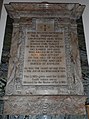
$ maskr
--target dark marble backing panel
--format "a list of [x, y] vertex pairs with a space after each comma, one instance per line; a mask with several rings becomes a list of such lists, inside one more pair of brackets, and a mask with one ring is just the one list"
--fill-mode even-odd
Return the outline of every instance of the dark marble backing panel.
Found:
[[[12, 29], [13, 29], [12, 24], [13, 21], [8, 15], [7, 19], [7, 23], [6, 27], [4, 40], [3, 47], [2, 55], [0, 67], [0, 99], [3, 95], [4, 97], [5, 89], [5, 88], [7, 80], [8, 67], [9, 61], [10, 47], [11, 43]], [[3, 112], [4, 101], [1, 99], [0, 100], [0, 114], [4, 113]], [[2, 119], [1, 116], [0, 119]]]
[[[77, 25], [78, 39], [80, 53], [80, 57], [81, 65], [83, 80], [84, 90], [85, 93], [88, 97], [89, 98], [89, 69], [87, 57], [87, 53], [86, 48], [85, 39], [83, 26], [82, 17], [81, 18], [77, 20]], [[89, 99], [88, 98], [86, 102], [87, 103], [89, 103]]]
[[57, 115], [32, 115], [34, 116], [30, 115], [10, 115], [2, 116], [1, 114], [0, 119], [89, 119], [84, 115], [79, 116], [81, 115], [59, 115], [61, 116]]
[[3, 2], [3, 0], [0, 0], [0, 17], [1, 19], [1, 14]]
[[13, 22], [11, 18], [10, 19], [8, 15], [7, 19], [7, 23], [6, 27], [4, 40], [3, 47], [2, 55], [0, 67], [0, 96], [3, 96], [4, 94], [4, 88], [6, 84], [7, 79], [8, 67], [9, 60], [10, 54], [9, 56], [10, 52], [11, 39], [12, 33], [12, 22]]

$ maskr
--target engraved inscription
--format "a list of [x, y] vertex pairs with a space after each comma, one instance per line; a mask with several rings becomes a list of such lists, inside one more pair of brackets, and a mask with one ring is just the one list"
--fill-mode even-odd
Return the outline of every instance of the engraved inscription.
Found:
[[23, 77], [23, 85], [66, 85], [67, 83], [66, 65], [65, 56], [65, 46], [63, 32], [27, 32], [27, 37], [25, 43], [25, 49], [24, 60]]

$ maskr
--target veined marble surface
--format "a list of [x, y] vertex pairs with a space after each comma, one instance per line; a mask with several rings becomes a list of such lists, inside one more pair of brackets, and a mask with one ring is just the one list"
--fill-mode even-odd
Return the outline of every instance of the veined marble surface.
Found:
[[[4, 98], [5, 102], [4, 109], [4, 114], [22, 114], [26, 115], [33, 114], [39, 115], [38, 114], [49, 114], [53, 115], [58, 114], [60, 115], [65, 113], [66, 114], [71, 115], [75, 114], [76, 115], [83, 115], [86, 113], [85, 108], [85, 101], [86, 97], [83, 96], [84, 94], [82, 81], [83, 79], [81, 71], [80, 60], [78, 44], [77, 27], [76, 19], [77, 20], [81, 16], [84, 9], [84, 6], [77, 4], [71, 4], [73, 5], [67, 4], [55, 5], [55, 9], [54, 10], [50, 9], [54, 6], [53, 5], [49, 4], [49, 9], [46, 9], [45, 3], [42, 4], [35, 7], [34, 3], [31, 8], [27, 7], [30, 5], [24, 3], [23, 2], [21, 7], [20, 4], [14, 3], [10, 3], [12, 4], [6, 5], [7, 10], [9, 14], [14, 20], [14, 26], [12, 38], [12, 42], [10, 54], [9, 68], [8, 75], [8, 79], [6, 89], [6, 95], [10, 95]], [[23, 66], [24, 56], [24, 46], [26, 35], [26, 30], [30, 30], [35, 31], [36, 29], [36, 25], [35, 19], [42, 17], [42, 15], [44, 15], [43, 17], [54, 19], [55, 23], [55, 31], [61, 30], [63, 30], [65, 35], [66, 61], [67, 71], [68, 81], [68, 85], [66, 86], [26, 86], [22, 85]], [[60, 9], [60, 12], [57, 12], [57, 8]], [[46, 93], [43, 91], [48, 90], [48, 92]], [[59, 95], [65, 95], [63, 96], [57, 96]], [[23, 10], [22, 12], [22, 7], [23, 5]], [[76, 13], [75, 11], [76, 8]], [[55, 13], [56, 10], [56, 15]], [[35, 18], [32, 17], [37, 17]], [[51, 89], [51, 94], [50, 92]], [[82, 95], [80, 96], [77, 95]]]
[[86, 114], [85, 103], [84, 105], [85, 101], [86, 98], [81, 96], [28, 96], [24, 95], [26, 96], [8, 96], [4, 97], [5, 102], [4, 106], [5, 106], [4, 110], [4, 114], [6, 115], [10, 114], [8, 115], [19, 115], [17, 114], [24, 115], [61, 115], [65, 114], [70, 115], [84, 115]]
[[[8, 79], [6, 89], [6, 95], [14, 95], [12, 94], [19, 95], [39, 95], [39, 94], [43, 95], [47, 94], [48, 95], [66, 95], [74, 95], [72, 94], [82, 95], [84, 94], [83, 90], [82, 77], [81, 70], [79, 53], [78, 44], [77, 29], [76, 22], [73, 18], [73, 24], [72, 23], [71, 24], [72, 20], [68, 19], [63, 21], [63, 18], [61, 18], [61, 20], [58, 18], [54, 18], [54, 32], [63, 32], [64, 36], [65, 48], [65, 52], [63, 57], [65, 57], [66, 63], [67, 84], [65, 85], [60, 85], [59, 87], [59, 84], [54, 86], [52, 85], [40, 85], [39, 87], [39, 84], [35, 86], [35, 83], [32, 87], [29, 83], [29, 85], [23, 85], [23, 80], [24, 60], [25, 44], [27, 36], [26, 35], [27, 31], [34, 32], [36, 32], [36, 19], [32, 18], [32, 21], [31, 18], [27, 20], [28, 22], [29, 20], [29, 26], [28, 24], [22, 24], [22, 20], [18, 23], [14, 23], [14, 27], [13, 31], [11, 47], [9, 64], [8, 75]], [[50, 18], [46, 19], [44, 20], [51, 20]], [[25, 22], [23, 23], [26, 23], [26, 21]]]

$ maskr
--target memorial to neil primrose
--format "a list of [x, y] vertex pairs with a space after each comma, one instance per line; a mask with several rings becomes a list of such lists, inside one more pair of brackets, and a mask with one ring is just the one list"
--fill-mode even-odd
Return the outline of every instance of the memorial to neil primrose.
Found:
[[[84, 59], [82, 53], [82, 45], [85, 49], [85, 42], [83, 30], [82, 18], [82, 14], [84, 10], [85, 6], [78, 3], [50, 3], [44, 2], [40, 3], [34, 2], [27, 2], [29, 3], [24, 2], [18, 3], [20, 2], [13, 2], [5, 5], [5, 7], [9, 16], [9, 19], [12, 19], [13, 23], [13, 29], [10, 46], [11, 45], [9, 56], [8, 70], [6, 87], [5, 88], [5, 94], [3, 97], [4, 105], [3, 114], [8, 115], [47, 115], [51, 116], [58, 115], [60, 119], [85, 119], [86, 112], [85, 103], [88, 97], [87, 96], [86, 89], [84, 88], [85, 72], [85, 66], [87, 66], [87, 59]], [[73, 115], [68, 118], [67, 116], [61, 117], [61, 115]], [[82, 30], [78, 30], [82, 28]]]

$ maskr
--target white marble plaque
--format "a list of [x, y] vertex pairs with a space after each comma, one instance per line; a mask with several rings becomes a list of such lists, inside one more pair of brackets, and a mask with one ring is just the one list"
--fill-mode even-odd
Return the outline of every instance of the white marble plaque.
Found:
[[23, 85], [66, 85], [67, 83], [66, 65], [65, 54], [65, 46], [63, 32], [27, 32], [27, 37], [25, 43], [25, 49], [24, 60], [23, 77]]

